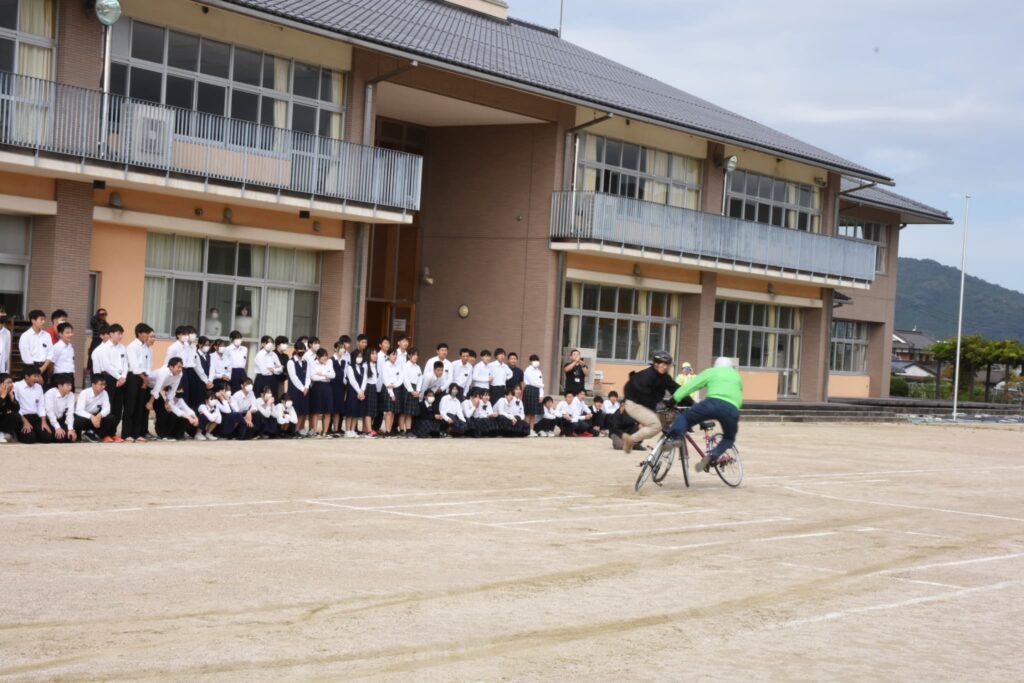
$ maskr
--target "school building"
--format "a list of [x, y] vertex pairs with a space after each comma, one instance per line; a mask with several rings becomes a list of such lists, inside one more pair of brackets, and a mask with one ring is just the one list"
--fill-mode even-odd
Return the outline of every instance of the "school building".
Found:
[[540, 354], [553, 392], [566, 349], [577, 346], [593, 357], [595, 392], [616, 388], [658, 348], [703, 367], [719, 354], [739, 358], [749, 399], [885, 396], [888, 391], [899, 235], [908, 224], [950, 224], [947, 214], [886, 190], [892, 178], [699, 99], [561, 39], [557, 32], [511, 18], [503, 0], [99, 0], [11, 0], [0, 4], [0, 299], [10, 314], [64, 307], [78, 324], [79, 359], [85, 359], [85, 323], [99, 304], [128, 329], [145, 320], [166, 340], [176, 325], [191, 324], [213, 337], [238, 329], [253, 343], [262, 335], [409, 334], [421, 348], [440, 342]]

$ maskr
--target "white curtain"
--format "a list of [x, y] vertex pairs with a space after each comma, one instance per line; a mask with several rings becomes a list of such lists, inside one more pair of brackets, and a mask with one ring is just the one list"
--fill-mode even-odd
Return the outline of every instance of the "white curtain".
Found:
[[160, 277], [146, 276], [144, 286], [143, 320], [152, 327], [159, 334], [169, 334], [170, 328], [167, 318], [170, 306], [170, 280]]
[[19, 7], [19, 18], [18, 23], [19, 31], [51, 39], [54, 37], [54, 0], [21, 0]]
[[293, 281], [294, 250], [290, 249], [270, 246], [268, 279], [274, 281], [289, 282]]
[[289, 306], [290, 291], [286, 289], [274, 288], [268, 288], [265, 315], [265, 328], [268, 334], [277, 335], [288, 334], [290, 325]]
[[148, 233], [147, 237], [146, 254], [146, 267], [167, 270], [173, 269], [174, 265], [174, 235], [159, 233]]
[[203, 252], [204, 242], [202, 238], [186, 237], [177, 236], [175, 246], [176, 255], [174, 268], [179, 271], [202, 272], [203, 268]]
[[295, 254], [295, 281], [301, 283], [318, 284], [319, 279], [318, 274], [319, 252], [297, 250]]

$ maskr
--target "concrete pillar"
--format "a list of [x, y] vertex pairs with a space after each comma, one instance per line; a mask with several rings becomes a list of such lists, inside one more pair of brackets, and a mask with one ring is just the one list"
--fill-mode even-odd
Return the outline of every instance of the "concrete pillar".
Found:
[[693, 365], [696, 373], [713, 362], [713, 351], [712, 347], [717, 280], [716, 274], [704, 271], [701, 275], [702, 293], [682, 296], [680, 344], [677, 366], [686, 360]]
[[823, 308], [803, 309], [802, 335], [802, 343], [800, 363], [800, 386], [799, 397], [801, 401], [817, 402], [826, 401], [828, 393], [829, 354], [831, 343], [832, 300], [832, 290], [823, 290]]
[[827, 176], [827, 186], [822, 189], [821, 234], [833, 236], [837, 233], [837, 224], [839, 195], [841, 180], [841, 175], [830, 171]]
[[723, 168], [715, 164], [715, 159], [723, 157], [725, 149], [721, 143], [708, 142], [707, 158], [703, 162], [701, 200], [701, 210], [706, 213], [717, 214], [722, 214], [722, 204], [725, 191], [725, 172]]
[[869, 377], [869, 395], [874, 398], [885, 398], [889, 396], [891, 373], [891, 343], [894, 324], [890, 321], [868, 325], [868, 354], [867, 365]]
[[26, 309], [42, 309], [48, 314], [60, 307], [68, 312], [69, 320], [75, 327], [75, 345], [77, 370], [84, 368], [89, 341], [86, 332], [92, 311], [88, 310], [90, 260], [90, 247], [92, 231], [93, 191], [91, 183], [56, 180], [57, 212], [55, 216], [37, 217], [33, 220], [28, 299]]

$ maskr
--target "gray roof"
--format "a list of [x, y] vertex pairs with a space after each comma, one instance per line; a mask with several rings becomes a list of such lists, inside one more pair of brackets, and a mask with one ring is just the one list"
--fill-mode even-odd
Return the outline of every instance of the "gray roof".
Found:
[[893, 336], [903, 340], [904, 345], [894, 341], [894, 347], [901, 348], [913, 348], [924, 349], [937, 341], [926, 334], [913, 330], [894, 330]]
[[722, 108], [564, 40], [556, 32], [513, 19], [506, 22], [436, 0], [222, 0], [227, 3], [245, 7], [400, 52], [412, 57], [462, 68], [593, 105], [597, 109], [610, 110], [686, 129], [715, 139], [772, 152], [785, 157], [802, 160], [858, 178], [891, 183], [891, 178]]
[[844, 177], [841, 184], [841, 192], [845, 193], [843, 199], [850, 200], [858, 203], [897, 211], [901, 215], [901, 223], [931, 223], [952, 224], [953, 220], [943, 211], [885, 189], [875, 186], [865, 186], [861, 189], [856, 189], [862, 184]]

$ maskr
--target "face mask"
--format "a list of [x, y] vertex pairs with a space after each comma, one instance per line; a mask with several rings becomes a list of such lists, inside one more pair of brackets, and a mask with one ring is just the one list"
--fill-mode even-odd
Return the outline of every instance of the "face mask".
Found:
[[210, 351], [211, 346], [203, 346], [202, 348], [201, 346], [201, 350], [204, 354], [208, 354]]
[[193, 344], [197, 342], [198, 338], [199, 337], [195, 334], [189, 334], [188, 337], [188, 341]]
[[220, 347], [216, 349], [216, 353], [220, 356], [222, 356], [225, 350], [223, 347]]
[[264, 345], [264, 349], [268, 352], [273, 352], [274, 348], [273, 344], [272, 343], [268, 343]]
[[458, 391], [451, 391], [450, 394], [451, 397], [456, 398], [457, 398], [458, 394]]
[[310, 348], [314, 353], [320, 349], [320, 344], [312, 344]]
[[286, 352], [288, 345], [284, 343], [278, 345], [278, 351], [282, 352]]
[[531, 366], [535, 368], [539, 368], [540, 366], [540, 361], [532, 361], [531, 364]]
[[284, 406], [287, 408], [291, 408], [293, 404], [293, 402], [289, 400], [284, 402]]
[[207, 404], [210, 408], [213, 408], [216, 404], [217, 403], [215, 399], [212, 399], [208, 401]]
[[247, 395], [251, 393], [252, 391], [252, 387], [250, 386], [243, 386], [242, 389], [243, 393]]
[[232, 342], [233, 346], [237, 348], [241, 346], [243, 340], [239, 339], [233, 339]]
[[213, 320], [217, 320], [219, 317], [219, 313], [217, 312], [213, 312], [210, 314], [210, 318]]

